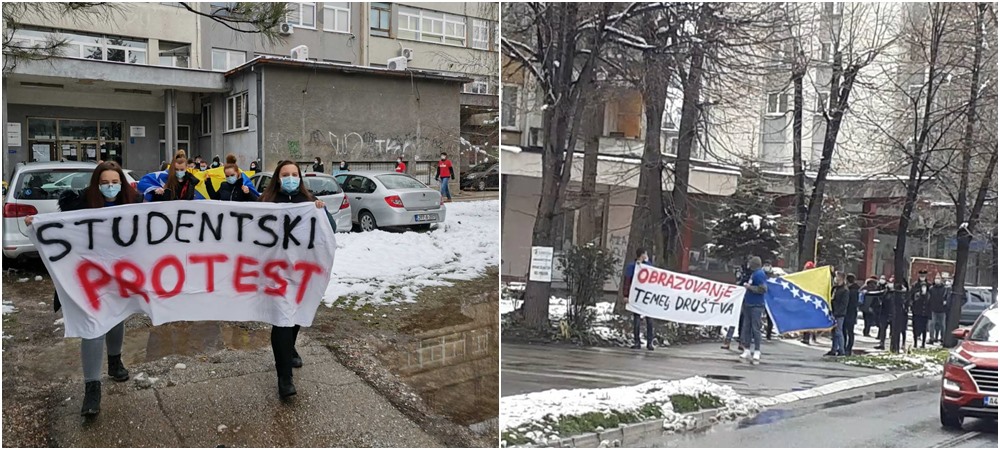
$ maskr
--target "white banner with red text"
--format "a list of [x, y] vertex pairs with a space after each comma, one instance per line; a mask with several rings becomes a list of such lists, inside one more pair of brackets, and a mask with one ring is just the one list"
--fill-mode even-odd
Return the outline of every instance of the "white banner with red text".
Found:
[[680, 273], [673, 272], [647, 265], [640, 265], [636, 267], [626, 309], [642, 316], [681, 323], [704, 326], [737, 326], [746, 288]]
[[36, 215], [29, 235], [54, 282], [64, 312], [66, 337], [97, 338], [134, 313], [145, 313], [155, 325], [178, 321], [259, 321], [278, 326], [310, 325], [330, 280], [336, 245], [334, 234], [324, 210], [312, 203], [286, 204], [207, 201], [202, 200], [136, 204]]

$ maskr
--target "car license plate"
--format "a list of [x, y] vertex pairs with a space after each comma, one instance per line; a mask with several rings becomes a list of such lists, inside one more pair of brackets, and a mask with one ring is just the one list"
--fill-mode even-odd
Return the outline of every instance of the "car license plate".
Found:
[[415, 215], [415, 222], [420, 222], [437, 221], [438, 219], [438, 215], [436, 214], [419, 214]]
[[990, 407], [997, 407], [998, 403], [998, 398], [996, 397], [986, 397], [985, 396], [984, 401], [985, 406]]

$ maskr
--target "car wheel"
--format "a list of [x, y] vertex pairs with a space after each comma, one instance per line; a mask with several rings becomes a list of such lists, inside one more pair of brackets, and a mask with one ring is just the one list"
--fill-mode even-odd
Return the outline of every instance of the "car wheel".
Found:
[[425, 231], [430, 230], [431, 226], [431, 224], [420, 224], [413, 226], [413, 229], [419, 231]]
[[477, 189], [478, 191], [482, 191], [486, 190], [486, 184], [485, 180], [480, 180], [477, 184]]
[[365, 232], [377, 230], [377, 225], [374, 217], [369, 211], [364, 211], [359, 214], [359, 220], [361, 231]]
[[940, 419], [941, 425], [945, 428], [958, 430], [962, 429], [963, 420], [962, 416], [956, 414], [952, 414], [947, 411], [943, 404], [940, 407]]

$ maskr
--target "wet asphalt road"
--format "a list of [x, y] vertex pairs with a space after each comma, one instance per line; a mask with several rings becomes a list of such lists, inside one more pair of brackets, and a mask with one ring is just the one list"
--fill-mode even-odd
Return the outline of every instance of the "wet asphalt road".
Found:
[[998, 448], [997, 421], [967, 418], [962, 431], [945, 430], [941, 427], [938, 415], [938, 386], [934, 382], [923, 389], [835, 407], [805, 408], [798, 410], [793, 406], [787, 409], [775, 408], [766, 410], [757, 416], [740, 422], [719, 425], [702, 432], [685, 435], [668, 435], [650, 439], [643, 444], [647, 447], [694, 447], [698, 448], [717, 447], [725, 448], [740, 447], [796, 447], [800, 448], [835, 447], [983, 448]]

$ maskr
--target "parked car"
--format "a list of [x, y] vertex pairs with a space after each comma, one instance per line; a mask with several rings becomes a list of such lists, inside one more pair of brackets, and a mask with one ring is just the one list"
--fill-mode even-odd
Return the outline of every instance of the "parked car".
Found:
[[[97, 164], [93, 162], [39, 162], [18, 165], [11, 180], [10, 187], [4, 197], [3, 212], [3, 256], [10, 258], [38, 255], [28, 236], [28, 230], [24, 220], [25, 216], [54, 212], [58, 211], [58, 199], [62, 192], [69, 189], [78, 190], [86, 188]], [[136, 181], [133, 177], [126, 171], [126, 182], [135, 187]]]
[[1000, 340], [1000, 330], [996, 326], [1000, 319], [1000, 310], [993, 306], [982, 313], [971, 328], [958, 328], [952, 334], [963, 341], [950, 354], [944, 365], [942, 379], [940, 403], [940, 421], [943, 427], [961, 430], [964, 417], [976, 417], [996, 420], [998, 415], [997, 399], [998, 393], [998, 361], [996, 357]]
[[350, 197], [352, 205], [351, 211], [354, 224], [362, 231], [371, 231], [381, 227], [411, 227], [419, 229], [429, 229], [431, 224], [444, 222], [446, 211], [440, 192], [430, 188], [410, 175], [391, 172], [346, 172], [335, 177]]
[[[315, 172], [303, 172], [303, 181], [306, 187], [314, 196], [323, 201], [335, 224], [337, 232], [349, 232], [352, 228], [351, 204], [340, 185], [334, 177], [328, 174]], [[269, 173], [259, 172], [250, 179], [258, 192], [263, 192], [270, 183], [273, 176]]]
[[474, 166], [464, 173], [460, 174], [460, 188], [463, 190], [474, 190], [483, 191], [487, 189], [499, 189], [499, 163], [494, 162], [492, 163], [484, 163]]
[[984, 311], [996, 303], [996, 299], [993, 295], [991, 287], [967, 287], [965, 289], [965, 302], [962, 306], [959, 324], [964, 325], [970, 325], [974, 323], [981, 314]]

